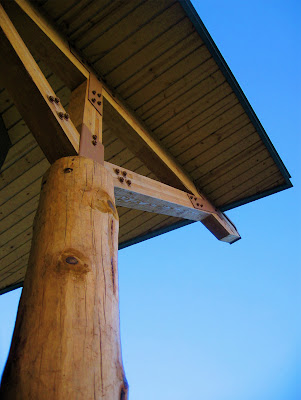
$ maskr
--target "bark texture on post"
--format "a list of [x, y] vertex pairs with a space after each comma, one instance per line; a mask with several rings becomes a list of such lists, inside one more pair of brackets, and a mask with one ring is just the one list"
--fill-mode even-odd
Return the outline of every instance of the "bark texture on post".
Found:
[[43, 179], [40, 201], [34, 225], [34, 232], [28, 268], [19, 307], [10, 353], [3, 376], [0, 392], [1, 399], [44, 400], [92, 399], [123, 400], [127, 398], [127, 385], [122, 365], [119, 326], [118, 273], [117, 267], [118, 233], [119, 224], [117, 211], [114, 204], [114, 189], [112, 179], [104, 167], [90, 159], [82, 157], [67, 157], [56, 161], [50, 168]]

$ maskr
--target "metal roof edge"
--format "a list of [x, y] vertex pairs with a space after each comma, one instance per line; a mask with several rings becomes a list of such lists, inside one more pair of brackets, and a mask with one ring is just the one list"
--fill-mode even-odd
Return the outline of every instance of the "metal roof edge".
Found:
[[18, 283], [11, 285], [10, 285], [2, 289], [0, 289], [0, 295], [2, 295], [9, 292], [19, 288], [22, 287], [23, 287], [23, 282], [19, 283]]
[[182, 220], [182, 221], [177, 222], [166, 227], [161, 228], [157, 230], [150, 232], [146, 234], [129, 240], [119, 245], [119, 250], [123, 249], [130, 246], [144, 241], [163, 234], [182, 227], [193, 223], [197, 221], [186, 220]]
[[251, 196], [234, 202], [229, 204], [219, 208], [222, 212], [227, 211], [240, 206], [268, 196], [290, 188], [293, 187], [292, 183], [289, 181], [288, 183], [284, 184], [257, 194]]
[[202, 21], [190, 0], [178, 0], [198, 33], [208, 48], [214, 59], [220, 68], [231, 87], [239, 100], [241, 104], [270, 153], [273, 159], [283, 175], [283, 176], [289, 185], [291, 176], [288, 171], [271, 141], [258, 118], [233, 74]]

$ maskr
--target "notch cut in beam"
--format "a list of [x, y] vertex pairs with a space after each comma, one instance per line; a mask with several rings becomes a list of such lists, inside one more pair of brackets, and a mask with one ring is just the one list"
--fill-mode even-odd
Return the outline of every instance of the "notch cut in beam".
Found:
[[143, 176], [105, 161], [105, 167], [112, 174], [114, 181], [114, 190], [116, 205], [129, 208], [181, 218], [194, 221], [199, 221], [216, 237], [220, 240], [231, 244], [240, 239], [240, 236], [236, 228], [228, 218], [221, 212], [215, 208], [204, 198], [199, 198], [200, 204], [196, 209], [190, 198], [190, 194], [149, 178]]
[[[77, 55], [75, 51], [71, 51], [68, 41], [54, 28], [28, 0], [17, 0], [13, 2], [5, 2], [5, 7], [15, 24], [25, 42], [33, 53], [48, 64], [54, 73], [58, 75], [72, 91], [76, 88], [90, 76], [91, 68]], [[160, 179], [172, 186], [189, 191], [198, 196], [198, 191], [191, 178], [167, 150], [163, 148], [150, 131], [120, 97], [109, 88], [103, 81], [104, 117], [108, 126], [114, 123], [121, 116], [123, 120], [117, 124], [127, 125], [126, 134], [118, 128], [113, 131], [137, 157]]]

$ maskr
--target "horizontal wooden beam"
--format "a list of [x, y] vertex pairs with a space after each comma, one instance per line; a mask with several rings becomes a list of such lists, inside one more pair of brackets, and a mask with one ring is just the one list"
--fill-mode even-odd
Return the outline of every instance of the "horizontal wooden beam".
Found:
[[3, 84], [11, 95], [14, 101], [26, 123], [32, 132], [47, 158], [51, 162], [64, 156], [77, 154], [79, 149], [79, 134], [61, 104], [57, 99], [54, 92], [29, 51], [1, 5], [0, 6], [0, 78]]
[[112, 174], [114, 181], [114, 192], [116, 205], [139, 210], [177, 217], [194, 221], [200, 221], [215, 236], [220, 240], [226, 242], [233, 243], [241, 238], [232, 222], [221, 212], [214, 207], [206, 199], [193, 197], [193, 202], [190, 194], [149, 178], [143, 176], [105, 161], [105, 168]]
[[[113, 125], [115, 133], [126, 145], [158, 178], [175, 187], [187, 190], [196, 195], [198, 191], [191, 178], [162, 145], [156, 140], [151, 132], [117, 94], [112, 91], [103, 81], [104, 117], [108, 126]], [[91, 71], [95, 73], [75, 51], [71, 50], [68, 42], [41, 14], [28, 0], [5, 1], [5, 7], [25, 42], [33, 53], [48, 64], [55, 74], [59, 76], [72, 91], [89, 77]], [[120, 129], [121, 124], [125, 129]]]

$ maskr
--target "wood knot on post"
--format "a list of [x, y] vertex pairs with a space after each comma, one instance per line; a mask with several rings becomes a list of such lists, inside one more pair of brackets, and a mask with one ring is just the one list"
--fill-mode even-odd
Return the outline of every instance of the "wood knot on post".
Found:
[[101, 189], [97, 190], [99, 191], [87, 193], [87, 196], [85, 200], [91, 208], [101, 212], [103, 213], [107, 213], [111, 214], [114, 218], [118, 220], [119, 219], [116, 207], [113, 200], [108, 193]]
[[72, 256], [70, 256], [66, 258], [66, 262], [69, 264], [75, 265], [78, 264], [78, 260], [74, 257]]
[[[67, 248], [62, 253], [58, 254], [57, 263], [57, 272], [62, 273], [70, 273], [74, 276], [80, 277], [88, 273], [91, 269], [91, 262], [88, 257], [87, 257], [80, 251], [74, 248]], [[49, 264], [54, 264], [52, 260], [49, 259]]]

